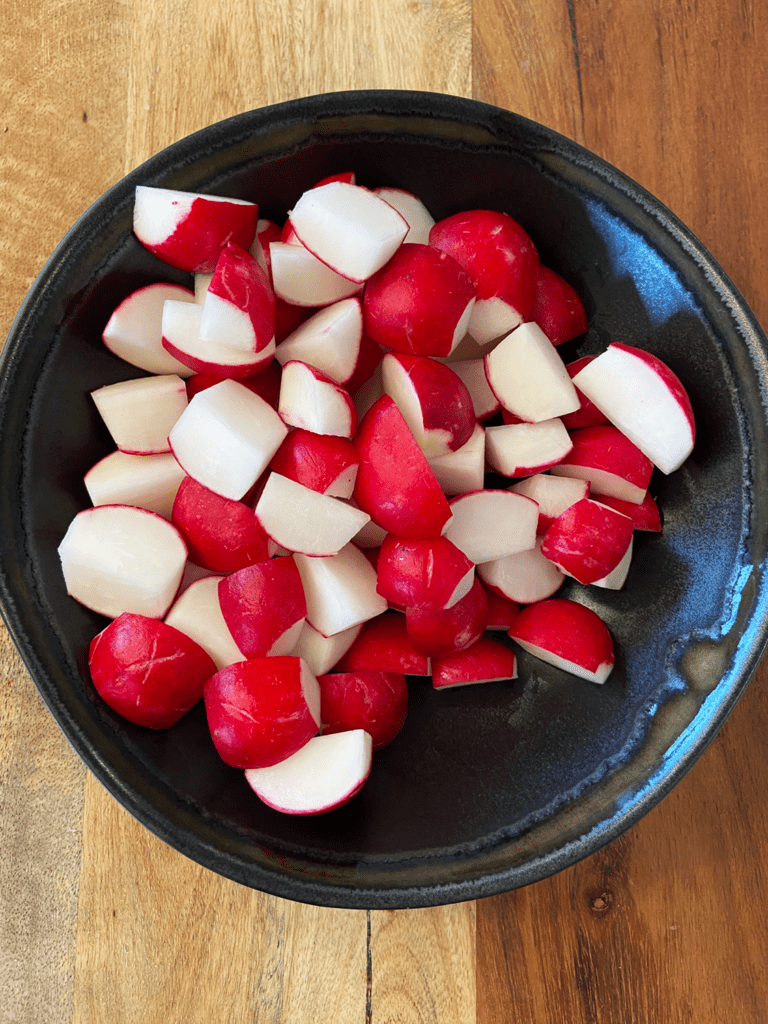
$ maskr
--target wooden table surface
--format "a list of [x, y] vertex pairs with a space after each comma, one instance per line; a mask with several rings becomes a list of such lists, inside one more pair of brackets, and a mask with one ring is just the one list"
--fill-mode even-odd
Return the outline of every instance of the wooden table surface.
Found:
[[[321, 1024], [427, 1024], [684, 1024], [766, 1024], [768, 1017], [768, 930], [766, 912], [768, 790], [763, 775], [768, 724], [768, 670], [764, 665], [710, 749], [677, 788], [627, 835], [575, 867], [522, 891], [445, 908], [371, 913], [312, 908], [260, 894], [218, 877], [163, 845], [124, 811], [82, 766], [50, 717], [3, 630], [0, 643], [0, 1024]], [[763, 323], [768, 323], [768, 62], [768, 5], [750, 0], [251, 0], [5, 0], [0, 18], [2, 105], [0, 113], [0, 336], [4, 338], [29, 286], [71, 223], [116, 180], [168, 144], [213, 121], [273, 102], [339, 88], [415, 88], [475, 97], [529, 116], [578, 141], [619, 167], [664, 201], [711, 249]]]

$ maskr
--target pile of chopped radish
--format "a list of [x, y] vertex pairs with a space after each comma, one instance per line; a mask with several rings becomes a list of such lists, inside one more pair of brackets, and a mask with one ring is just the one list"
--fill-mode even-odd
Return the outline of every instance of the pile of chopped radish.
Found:
[[316, 814], [342, 805], [358, 792], [371, 770], [372, 752], [396, 738], [408, 711], [407, 675], [430, 676], [435, 689], [516, 678], [515, 648], [488, 635], [503, 630], [525, 652], [589, 681], [603, 683], [615, 664], [612, 635], [596, 613], [578, 601], [554, 597], [568, 576], [585, 586], [622, 588], [630, 568], [634, 530], [661, 530], [659, 511], [648, 491], [654, 467], [671, 474], [693, 449], [695, 421], [681, 381], [657, 357], [617, 342], [601, 354], [565, 364], [556, 348], [585, 334], [588, 319], [576, 291], [540, 260], [527, 232], [506, 213], [470, 209], [435, 223], [420, 199], [397, 188], [364, 189], [350, 173], [326, 179], [299, 197], [284, 226], [260, 219], [256, 203], [147, 187], [136, 188], [134, 235], [162, 261], [194, 275], [194, 288], [159, 282], [133, 292], [115, 309], [102, 335], [109, 350], [146, 373], [91, 393], [116, 449], [90, 469], [84, 479], [93, 506], [76, 515], [58, 549], [70, 596], [113, 621], [90, 643], [90, 670], [96, 690], [117, 713], [144, 727], [169, 728], [203, 698], [213, 743], [226, 764], [239, 768], [262, 801], [289, 814]]

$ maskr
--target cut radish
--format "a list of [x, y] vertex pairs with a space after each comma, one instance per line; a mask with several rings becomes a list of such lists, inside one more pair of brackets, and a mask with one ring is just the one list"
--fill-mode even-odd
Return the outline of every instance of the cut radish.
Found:
[[389, 534], [381, 545], [377, 565], [377, 591], [392, 605], [404, 607], [450, 608], [468, 593], [474, 580], [474, 565], [459, 548], [444, 537], [428, 540], [408, 540]]
[[219, 576], [209, 575], [193, 581], [180, 594], [165, 617], [165, 622], [185, 634], [201, 646], [212, 659], [217, 670], [246, 659], [235, 642], [222, 614], [218, 593]]
[[[258, 395], [276, 410], [278, 406], [281, 377], [281, 366], [273, 359], [266, 366], [251, 376], [237, 378], [239, 382]], [[187, 378], [186, 384], [189, 401], [200, 391], [205, 390], [228, 377], [209, 373], [196, 373]]]
[[517, 423], [486, 427], [486, 460], [493, 470], [508, 477], [524, 477], [544, 472], [557, 466], [571, 451], [573, 443], [561, 420], [555, 418], [534, 423]]
[[480, 579], [487, 598], [487, 624], [486, 629], [490, 631], [508, 631], [520, 610], [518, 603], [492, 590]]
[[411, 243], [427, 244], [429, 239], [429, 232], [435, 221], [421, 200], [413, 194], [402, 189], [389, 187], [381, 187], [373, 190], [375, 194], [397, 210], [408, 223], [408, 231], [404, 240]]
[[243, 350], [248, 353], [274, 352], [275, 340], [275, 297], [267, 275], [250, 253], [230, 242], [221, 254], [205, 295], [199, 333], [199, 340]]
[[338, 274], [301, 245], [293, 245], [280, 241], [269, 243], [270, 262], [273, 286], [277, 297], [294, 306], [307, 307], [323, 307], [357, 294], [361, 291], [361, 285]]
[[91, 392], [91, 396], [118, 449], [129, 454], [148, 454], [169, 452], [168, 435], [187, 406], [187, 394], [184, 382], [177, 374], [144, 377], [108, 385]]
[[604, 588], [604, 589], [619, 590], [623, 588], [627, 578], [631, 564], [633, 552], [633, 541], [630, 539], [630, 543], [622, 559], [616, 567], [606, 576], [601, 579], [594, 581], [592, 585]]
[[269, 537], [285, 549], [317, 557], [336, 555], [370, 519], [367, 514], [338, 499], [320, 493], [273, 471], [269, 475], [255, 508], [256, 516]]
[[386, 609], [387, 603], [376, 591], [376, 572], [362, 552], [352, 544], [348, 544], [338, 554], [325, 558], [315, 558], [301, 554], [294, 556], [301, 576], [307, 603], [307, 619], [323, 636], [331, 636], [375, 617]]
[[172, 356], [162, 345], [162, 319], [165, 300], [192, 303], [195, 297], [190, 290], [179, 285], [156, 283], [141, 288], [131, 294], [118, 305], [107, 323], [102, 336], [105, 346], [116, 355], [132, 365], [154, 374], [175, 374], [186, 378], [192, 371], [188, 366]]
[[625, 501], [604, 495], [600, 497], [601, 503], [613, 508], [629, 517], [635, 530], [654, 532], [661, 532], [662, 527], [660, 510], [656, 502], [648, 492], [641, 503], [637, 504]]
[[433, 688], [440, 689], [490, 682], [511, 680], [517, 678], [516, 658], [513, 650], [501, 642], [486, 637], [482, 637], [465, 650], [433, 659], [432, 670]]
[[308, 318], [276, 348], [275, 357], [282, 366], [290, 360], [297, 360], [312, 365], [340, 384], [347, 384], [355, 373], [359, 359], [363, 327], [362, 307], [359, 298], [352, 297], [327, 306]]
[[220, 343], [202, 340], [200, 336], [204, 307], [196, 303], [181, 303], [170, 300], [164, 304], [162, 323], [162, 344], [167, 351], [195, 372], [213, 374], [223, 378], [234, 378], [252, 376], [265, 368], [274, 356], [274, 340], [258, 352]]
[[337, 273], [350, 280], [362, 283], [387, 263], [402, 243], [409, 226], [405, 220], [394, 208], [370, 191], [360, 186], [340, 181], [335, 181], [306, 191], [292, 209], [290, 217], [293, 228], [302, 244], [319, 259]]
[[292, 652], [298, 640], [307, 610], [302, 583], [294, 557], [289, 554], [258, 563], [219, 579], [218, 592], [222, 614], [235, 642], [246, 658], [287, 654]]
[[350, 648], [361, 632], [362, 623], [329, 637], [325, 637], [314, 628], [310, 623], [305, 621], [297, 643], [291, 653], [303, 658], [316, 676], [328, 673]]
[[359, 454], [352, 440], [335, 435], [319, 434], [298, 428], [289, 433], [270, 463], [270, 469], [320, 493], [339, 498], [350, 498], [353, 492], [359, 461]]
[[449, 365], [465, 384], [469, 392], [477, 421], [481, 421], [489, 418], [500, 410], [500, 402], [489, 386], [485, 371], [484, 360], [479, 358], [451, 361]]
[[429, 458], [429, 464], [440, 486], [446, 495], [458, 495], [482, 489], [484, 480], [486, 460], [485, 453], [485, 430], [480, 424], [476, 424], [474, 431], [468, 442], [458, 450], [436, 458]]
[[173, 503], [180, 484], [185, 477], [185, 473], [171, 453], [137, 455], [114, 451], [94, 465], [84, 476], [84, 482], [93, 505], [121, 504], [132, 505], [157, 513], [167, 519], [171, 518]]
[[537, 250], [527, 232], [507, 214], [489, 210], [471, 210], [458, 213], [439, 221], [430, 232], [429, 243], [450, 255], [469, 273], [478, 297], [467, 329], [480, 345], [501, 337], [530, 317], [534, 302], [539, 262]]
[[653, 470], [653, 464], [628, 437], [612, 425], [599, 425], [571, 432], [572, 449], [552, 469], [553, 475], [587, 480], [590, 485], [590, 493], [596, 495], [608, 495], [626, 501], [639, 504], [645, 496]]
[[458, 496], [449, 503], [452, 515], [444, 536], [455, 544], [475, 565], [533, 548], [535, 544], [538, 518], [538, 506], [532, 499], [509, 490], [496, 490], [488, 489]]
[[210, 678], [205, 685], [204, 695], [207, 718], [213, 742], [219, 754], [228, 765], [240, 768], [263, 768], [277, 763], [292, 755], [317, 734], [320, 724], [320, 693], [316, 678], [300, 658], [292, 656], [255, 658], [225, 667]]
[[695, 423], [690, 401], [679, 379], [663, 361], [650, 353], [619, 343], [611, 343], [608, 349], [582, 369], [573, 380], [576, 385], [663, 473], [668, 474], [678, 469], [693, 450], [695, 438]]
[[78, 513], [72, 521], [58, 549], [68, 594], [83, 605], [112, 619], [127, 611], [162, 619], [172, 603], [181, 581], [187, 556], [186, 546], [178, 530], [164, 518], [152, 512], [126, 505], [101, 505]]
[[335, 667], [336, 671], [349, 671], [368, 670], [390, 672], [401, 672], [407, 675], [428, 676], [431, 670], [429, 657], [419, 653], [408, 635], [405, 616], [398, 612], [388, 611], [365, 623], [359, 635]]
[[363, 729], [324, 736], [316, 736], [289, 758], [271, 767], [246, 770], [245, 777], [257, 796], [270, 807], [285, 813], [305, 816], [326, 813], [347, 803], [360, 791], [370, 774], [372, 759], [372, 739]]
[[529, 653], [551, 665], [595, 683], [604, 683], [613, 668], [615, 659], [613, 642], [609, 630], [597, 614], [589, 608], [567, 599], [553, 599], [535, 604], [522, 610], [509, 632], [510, 637]]
[[268, 539], [253, 510], [241, 502], [218, 495], [191, 477], [186, 477], [180, 485], [172, 511], [172, 519], [186, 541], [190, 559], [196, 564], [218, 573], [229, 573], [269, 558]]
[[[287, 434], [287, 427], [270, 405], [243, 385], [231, 380], [226, 380], [197, 394], [191, 401], [171, 432], [169, 441], [174, 455], [188, 474], [216, 493], [237, 500], [243, 497], [260, 477]], [[222, 459], [222, 452], [227, 452], [227, 459]]]
[[92, 640], [89, 649], [89, 666], [92, 680], [98, 693], [113, 710], [133, 723], [153, 729], [165, 729], [172, 726], [202, 699], [204, 685], [216, 669], [213, 661], [203, 648], [183, 633], [162, 621], [135, 613], [123, 613]]
[[415, 649], [426, 656], [440, 656], [464, 650], [481, 637], [488, 624], [488, 598], [480, 581], [475, 578], [471, 588], [465, 596], [449, 608], [407, 607], [405, 613], [407, 633]]
[[292, 359], [283, 366], [278, 412], [286, 424], [320, 434], [328, 434], [348, 438], [353, 438], [357, 427], [357, 413], [351, 397], [346, 390], [321, 371], [311, 365]]
[[549, 598], [561, 587], [565, 580], [565, 576], [552, 561], [541, 555], [541, 539], [537, 539], [536, 546], [531, 549], [496, 560], [480, 564], [477, 568], [477, 573], [485, 584], [494, 592], [505, 598], [518, 604], [528, 604]]
[[485, 367], [488, 383], [504, 408], [526, 422], [538, 422], [562, 416], [579, 408], [580, 403], [574, 386], [556, 349], [536, 324], [526, 322], [504, 338], [501, 343], [485, 355]]
[[512, 485], [510, 489], [516, 492], [527, 496], [538, 503], [538, 515], [537, 534], [543, 534], [551, 523], [570, 506], [589, 495], [589, 481], [540, 473], [529, 477]]
[[550, 268], [539, 265], [535, 297], [530, 317], [545, 333], [554, 346], [558, 346], [585, 333], [589, 327], [583, 304], [572, 286]]
[[462, 447], [472, 436], [476, 422], [472, 399], [465, 384], [452, 368], [425, 356], [416, 356], [399, 353], [386, 353], [382, 361], [382, 380], [384, 392], [394, 400], [420, 447], [427, 457], [439, 457]]
[[589, 498], [585, 498], [571, 506], [556, 519], [544, 534], [541, 551], [544, 556], [554, 562], [561, 570], [585, 585], [604, 578], [617, 567], [626, 553], [632, 540], [633, 527], [630, 519], [618, 512]]
[[[569, 431], [597, 425], [604, 425], [610, 422], [606, 416], [576, 387], [580, 403], [579, 409], [562, 417], [564, 424]], [[583, 368], [596, 358], [593, 354], [575, 360], [566, 365], [566, 370], [572, 380]]]
[[254, 241], [258, 220], [258, 205], [237, 199], [199, 194], [145, 186], [136, 186], [133, 225], [135, 235], [142, 244], [166, 263], [179, 269], [194, 272], [213, 272], [222, 247], [231, 241], [247, 249]]
[[321, 696], [322, 735], [328, 735], [360, 729], [371, 735], [373, 750], [377, 750], [389, 744], [401, 730], [406, 718], [408, 705], [408, 692], [405, 674], [361, 670], [356, 672], [326, 674], [318, 676]]
[[430, 246], [404, 243], [387, 265], [367, 282], [363, 299], [366, 330], [374, 341], [388, 349], [416, 355], [447, 356], [464, 337], [475, 301], [475, 292], [469, 277], [455, 260]]

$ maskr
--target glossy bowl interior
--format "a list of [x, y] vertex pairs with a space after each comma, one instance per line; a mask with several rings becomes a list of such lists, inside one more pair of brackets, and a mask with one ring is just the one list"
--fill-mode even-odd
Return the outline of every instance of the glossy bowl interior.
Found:
[[[537, 881], [593, 852], [637, 821], [681, 778], [715, 735], [753, 673], [766, 641], [766, 593], [762, 570], [766, 549], [766, 339], [739, 295], [706, 250], [666, 209], [625, 176], [559, 135], [498, 108], [447, 96], [403, 92], [360, 92], [312, 97], [244, 114], [192, 135], [154, 157], [104, 195], [69, 232], [44, 269], [16, 319], [0, 363], [0, 422], [4, 443], [0, 532], [0, 596], [5, 620], [45, 701], [75, 749], [110, 792], [148, 828], [189, 857], [241, 883], [291, 899], [341, 907], [383, 908], [441, 904], [489, 895]], [[603, 615], [617, 641], [617, 668], [603, 687], [583, 682], [522, 655], [518, 680], [435, 694], [426, 679], [410, 680], [410, 717], [397, 740], [376, 755], [371, 781], [349, 806], [316, 819], [284, 816], [264, 806], [214, 752], [200, 705], [169, 731], [156, 733], [120, 720], [96, 696], [87, 674], [87, 644], [105, 622], [66, 597], [56, 549], [73, 515], [88, 504], [82, 474], [113, 447], [87, 393], [104, 384], [139, 374], [108, 353], [99, 338], [112, 309], [133, 289], [157, 280], [190, 282], [146, 252], [131, 235], [133, 189], [139, 183], [238, 196], [259, 202], [263, 216], [282, 219], [301, 191], [329, 173], [354, 169], [361, 184], [401, 186], [420, 195], [436, 218], [473, 206], [504, 209], [526, 226], [546, 263], [570, 280], [586, 303], [590, 326], [587, 336], [562, 352], [569, 358], [601, 350], [612, 339], [649, 349], [667, 361], [689, 389], [699, 429], [695, 453], [678, 473], [653, 479], [664, 518], [663, 535], [638, 534], [629, 579], [620, 593], [566, 584], [563, 590]]]

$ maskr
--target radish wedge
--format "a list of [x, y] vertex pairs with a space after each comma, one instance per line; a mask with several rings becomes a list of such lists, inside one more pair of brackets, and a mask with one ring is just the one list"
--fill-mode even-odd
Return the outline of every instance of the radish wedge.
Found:
[[526, 651], [545, 662], [581, 678], [597, 683], [604, 683], [614, 667], [614, 646], [609, 630], [597, 614], [589, 608], [567, 599], [553, 599], [529, 606], [521, 611], [509, 631], [509, 636]]

